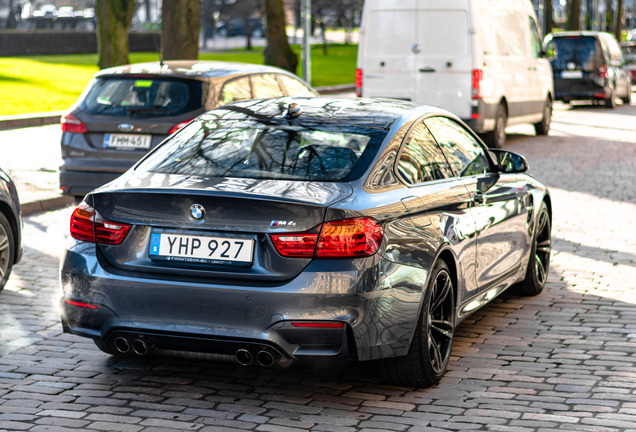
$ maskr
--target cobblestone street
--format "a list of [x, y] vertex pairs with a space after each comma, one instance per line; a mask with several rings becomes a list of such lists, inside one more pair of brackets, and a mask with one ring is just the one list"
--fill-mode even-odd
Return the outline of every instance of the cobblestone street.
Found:
[[25, 218], [25, 255], [0, 297], [0, 430], [44, 432], [87, 430], [136, 432], [167, 431], [395, 431], [636, 431], [636, 106], [618, 106], [613, 112], [602, 107], [557, 105], [548, 137], [535, 137], [531, 127], [512, 127], [505, 148], [527, 156], [532, 174], [550, 188], [554, 203], [552, 260], [548, 285], [541, 295], [523, 299], [507, 293], [467, 319], [458, 327], [450, 368], [438, 386], [425, 389], [384, 385], [370, 364], [300, 363], [285, 369], [238, 366], [231, 362], [196, 358], [156, 356], [140, 360], [116, 360], [98, 350], [90, 340], [63, 334], [59, 318], [58, 255], [64, 244], [71, 207]]

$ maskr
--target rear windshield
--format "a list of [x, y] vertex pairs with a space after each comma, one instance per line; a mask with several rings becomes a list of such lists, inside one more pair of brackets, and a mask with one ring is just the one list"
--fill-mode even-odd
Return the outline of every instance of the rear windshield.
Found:
[[601, 48], [596, 38], [592, 37], [554, 37], [548, 44], [548, 52], [552, 51], [554, 56], [551, 61], [553, 69], [562, 70], [572, 69], [572, 63], [575, 68], [591, 71], [598, 69], [604, 62]]
[[205, 176], [335, 182], [351, 181], [360, 177], [370, 165], [387, 133], [387, 130], [351, 125], [324, 125], [308, 128], [296, 125], [267, 125], [251, 120], [200, 120], [192, 123], [152, 153], [138, 166], [137, 170], [159, 173]]
[[163, 79], [128, 77], [115, 77], [113, 78], [96, 78], [81, 103], [79, 108], [90, 114], [113, 116], [128, 116], [149, 117], [178, 115], [198, 109], [202, 106], [202, 82], [195, 80]]

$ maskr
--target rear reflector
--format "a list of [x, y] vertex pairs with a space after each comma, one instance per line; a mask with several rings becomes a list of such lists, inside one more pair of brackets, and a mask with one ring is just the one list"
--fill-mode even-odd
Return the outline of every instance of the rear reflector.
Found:
[[355, 88], [357, 98], [362, 96], [363, 73], [364, 72], [360, 69], [356, 69], [355, 80]]
[[291, 322], [292, 326], [302, 328], [344, 328], [344, 323], [338, 322]]
[[170, 135], [176, 132], [191, 122], [192, 122], [193, 119], [189, 119], [191, 120], [184, 121], [177, 124], [173, 126], [170, 130], [168, 134]]
[[481, 96], [481, 91], [480, 87], [482, 78], [483, 78], [483, 74], [482, 70], [477, 69], [473, 69], [472, 72], [471, 95], [472, 99], [479, 99]]
[[298, 233], [270, 234], [273, 243], [279, 254], [286, 257], [305, 258], [347, 258], [366, 257], [375, 254], [379, 248], [383, 238], [383, 231], [379, 222], [372, 218], [362, 217], [327, 222], [317, 226], [306, 232]]
[[606, 97], [605, 93], [595, 93], [594, 96], [595, 98], [600, 99], [604, 99]]
[[89, 304], [81, 302], [70, 300], [66, 299], [68, 300], [65, 300], [65, 303], [73, 306], [76, 306], [84, 308], [93, 309], [97, 309], [98, 307], [97, 305]]
[[607, 79], [608, 75], [607, 70], [607, 66], [605, 65], [601, 65], [598, 70], [599, 78], [603, 79]]
[[113, 245], [117, 245], [121, 243], [129, 232], [131, 225], [127, 224], [110, 221], [105, 219], [93, 208], [83, 201], [73, 212], [71, 216], [70, 227], [70, 234], [72, 238], [83, 241], [102, 244]]
[[83, 134], [87, 132], [87, 129], [84, 123], [69, 113], [62, 115], [60, 122], [63, 133], [64, 132], [76, 133]]

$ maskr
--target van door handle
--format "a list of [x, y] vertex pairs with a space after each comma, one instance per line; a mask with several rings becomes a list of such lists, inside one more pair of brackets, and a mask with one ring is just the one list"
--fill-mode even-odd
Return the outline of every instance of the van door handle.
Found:
[[473, 196], [473, 198], [476, 204], [481, 205], [485, 204], [486, 200], [486, 198], [484, 194], [480, 192], [476, 192]]
[[418, 70], [421, 72], [428, 73], [432, 73], [436, 71], [434, 68], [426, 67], [428, 68], [422, 68]]

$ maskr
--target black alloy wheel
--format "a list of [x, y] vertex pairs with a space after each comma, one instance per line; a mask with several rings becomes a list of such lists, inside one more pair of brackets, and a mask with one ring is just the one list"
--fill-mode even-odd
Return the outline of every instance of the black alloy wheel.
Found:
[[0, 290], [2, 290], [6, 284], [10, 275], [15, 258], [15, 248], [14, 244], [13, 231], [9, 222], [4, 215], [5, 214], [0, 213]]
[[454, 284], [447, 265], [442, 259], [436, 263], [431, 272], [419, 321], [407, 356], [386, 359], [381, 363], [383, 376], [389, 382], [400, 385], [427, 387], [434, 385], [441, 379], [445, 372], [450, 359], [455, 326], [455, 317]]
[[550, 219], [546, 204], [542, 203], [538, 214], [534, 236], [525, 279], [516, 286], [516, 290], [518, 294], [528, 296], [536, 295], [542, 292], [547, 280], [549, 269], [551, 250], [551, 226]]

